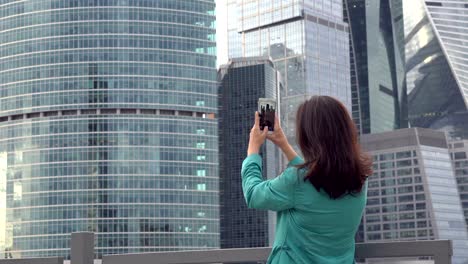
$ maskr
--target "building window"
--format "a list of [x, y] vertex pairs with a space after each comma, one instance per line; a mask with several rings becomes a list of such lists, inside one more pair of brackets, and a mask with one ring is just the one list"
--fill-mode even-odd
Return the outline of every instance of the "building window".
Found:
[[397, 175], [401, 176], [405, 176], [413, 174], [412, 173], [412, 169], [410, 168], [406, 168], [408, 169], [400, 169], [397, 171]]
[[399, 218], [401, 219], [399, 220], [410, 220], [415, 218], [415, 217], [414, 213], [410, 212], [412, 213], [404, 213], [400, 214]]
[[384, 213], [391, 212], [396, 212], [397, 210], [397, 209], [396, 205], [392, 205], [390, 206], [383, 206], [382, 210]]
[[391, 221], [395, 221], [399, 219], [398, 218], [396, 214], [390, 214], [388, 215], [384, 215], [383, 217], [383, 221], [387, 221], [387, 222]]
[[380, 216], [378, 215], [373, 215], [369, 216], [366, 216], [366, 222], [369, 223], [376, 222], [380, 222]]
[[425, 201], [425, 194], [416, 194], [415, 197], [417, 201]]
[[411, 151], [406, 151], [404, 152], [398, 152], [396, 155], [397, 159], [407, 158], [411, 157]]
[[418, 221], [417, 223], [417, 227], [420, 228], [427, 227], [427, 222], [425, 221]]
[[388, 171], [384, 171], [380, 172], [380, 177], [382, 178], [389, 177], [393, 177], [395, 175], [395, 171], [391, 170], [386, 170]]
[[411, 238], [415, 237], [415, 231], [402, 231], [400, 234], [401, 237], [404, 238]]
[[385, 232], [384, 234], [384, 238], [387, 239], [394, 239], [398, 238], [398, 233], [396, 232]]
[[404, 178], [402, 178], [398, 179], [398, 184], [411, 184], [412, 182], [412, 178], [408, 177]]
[[386, 198], [382, 198], [382, 204], [391, 204], [396, 203], [396, 198], [394, 197], [384, 197]]
[[368, 240], [380, 240], [381, 238], [381, 234], [368, 234], [367, 236]]
[[412, 164], [411, 160], [403, 160], [401, 161], [397, 161], [397, 167], [407, 167], [412, 165]]
[[428, 235], [427, 230], [419, 230], [417, 231], [418, 237], [426, 237]]
[[381, 169], [387, 169], [394, 168], [395, 164], [394, 162], [384, 162], [386, 163], [381, 163], [380, 166]]
[[384, 230], [393, 230], [398, 228], [398, 227], [397, 223], [387, 223], [389, 224], [384, 224], [383, 227]]
[[394, 154], [392, 153], [388, 154], [381, 154], [380, 157], [380, 161], [393, 160], [394, 158]]
[[205, 217], [206, 215], [206, 213], [204, 212], [197, 212], [197, 217]]
[[465, 152], [458, 152], [454, 153], [454, 159], [457, 160], [462, 159], [466, 159], [467, 157]]
[[400, 223], [400, 229], [410, 229], [415, 228], [415, 223], [413, 222], [407, 222], [405, 223]]
[[386, 188], [388, 189], [384, 189], [380, 192], [382, 192], [382, 195], [389, 195], [394, 194], [396, 193], [396, 189], [394, 188]]
[[442, 3], [440, 2], [427, 2], [425, 3], [429, 6], [442, 6]]

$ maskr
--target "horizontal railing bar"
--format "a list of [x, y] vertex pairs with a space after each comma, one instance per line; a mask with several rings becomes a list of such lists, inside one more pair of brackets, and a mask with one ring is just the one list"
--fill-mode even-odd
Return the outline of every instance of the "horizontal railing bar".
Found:
[[451, 256], [453, 255], [452, 242], [449, 240], [429, 240], [425, 241], [409, 241], [387, 242], [365, 243], [356, 244], [356, 258], [370, 258], [393, 257], [406, 257], [429, 256], [435, 256], [444, 255]]
[[6, 259], [0, 260], [0, 264], [63, 264], [64, 262], [64, 258], [60, 257], [54, 257], [50, 258], [37, 258], [11, 259]]
[[118, 255], [104, 256], [102, 264], [126, 264], [130, 263], [147, 264], [152, 264], [156, 263], [161, 264], [196, 264], [219, 263], [230, 263], [264, 261], [268, 258], [271, 248], [245, 248], [241, 249], [224, 249], [200, 251], [184, 251], [168, 252], [154, 253], [136, 254]]
[[[184, 251], [120, 255], [103, 256], [103, 264], [125, 264], [129, 263], [148, 264], [196, 264], [219, 263], [232, 263], [245, 262], [266, 261], [272, 248], [243, 248], [241, 249], [225, 249], [198, 251]], [[373, 258], [433, 256], [436, 264], [449, 264], [453, 253], [451, 240], [430, 240], [428, 241], [392, 242], [370, 243], [360, 243], [356, 244], [356, 258], [361, 259]]]

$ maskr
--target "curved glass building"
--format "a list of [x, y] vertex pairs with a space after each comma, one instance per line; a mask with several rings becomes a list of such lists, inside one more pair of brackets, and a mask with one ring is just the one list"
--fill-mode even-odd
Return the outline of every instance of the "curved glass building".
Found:
[[69, 256], [70, 232], [89, 231], [96, 233], [97, 256], [120, 253], [136, 252], [187, 250], [219, 247], [217, 110], [214, 0], [69, 0], [1, 0], [0, 5], [1, 32], [0, 38], [0, 258], [16, 257]]
[[407, 127], [406, 99], [405, 78], [405, 54], [404, 43], [400, 43], [404, 36], [403, 13], [401, 0], [344, 0], [345, 15], [350, 26], [351, 43], [350, 50], [355, 54], [351, 54], [351, 69], [355, 67], [355, 72], [351, 72], [352, 92], [352, 109], [353, 117], [362, 134], [379, 133]]
[[443, 0], [433, 1], [417, 0], [415, 1], [403, 1], [406, 51], [406, 69], [409, 121], [412, 127], [423, 127], [447, 131], [450, 138], [468, 139], [468, 61], [467, 57], [468, 51], [466, 29], [468, 25], [468, 18], [466, 14], [468, 6], [466, 1], [457, 0], [453, 1]]

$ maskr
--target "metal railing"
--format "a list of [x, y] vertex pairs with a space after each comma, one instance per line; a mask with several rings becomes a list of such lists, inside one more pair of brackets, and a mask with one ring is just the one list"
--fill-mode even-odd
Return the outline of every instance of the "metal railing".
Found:
[[[244, 249], [225, 249], [198, 251], [184, 251], [153, 253], [146, 253], [104, 256], [101, 264], [193, 264], [226, 263], [253, 262], [265, 262], [272, 248], [246, 248]], [[429, 241], [393, 242], [371, 243], [356, 244], [356, 259], [383, 258], [394, 258], [432, 256], [435, 264], [451, 264], [453, 252], [452, 242], [449, 240], [431, 240]], [[88, 264], [93, 263], [94, 253], [94, 233], [73, 233], [71, 244], [71, 264]], [[0, 264], [63, 264], [63, 258], [51, 258], [49, 259], [30, 259], [8, 260], [0, 260]]]
[[[126, 264], [130, 263], [147, 264], [197, 264], [220, 263], [261, 262], [265, 262], [272, 248], [247, 248], [245, 249], [226, 249], [198, 251], [164, 252], [158, 253], [136, 254], [105, 256], [103, 259], [103, 264]], [[453, 253], [452, 250], [452, 244], [450, 240], [434, 240], [430, 241], [398, 242], [368, 243], [356, 244], [356, 253], [355, 257], [358, 259], [381, 258], [413, 257], [432, 256], [435, 264], [450, 264]]]
[[1, 260], [0, 258], [0, 264], [63, 264], [65, 260], [61, 257], [55, 257], [53, 258], [37, 258], [13, 259], [7, 259]]

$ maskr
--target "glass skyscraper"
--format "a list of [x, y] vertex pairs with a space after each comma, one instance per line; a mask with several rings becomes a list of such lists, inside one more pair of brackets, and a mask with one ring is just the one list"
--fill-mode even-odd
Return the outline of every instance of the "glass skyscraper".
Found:
[[237, 13], [228, 17], [229, 53], [230, 58], [240, 56], [267, 56], [271, 57], [277, 69], [281, 73], [285, 88], [280, 93], [282, 117], [282, 126], [291, 142], [295, 142], [294, 136], [295, 130], [294, 126], [296, 110], [299, 104], [312, 95], [329, 95], [341, 100], [351, 111], [351, 98], [349, 58], [349, 38], [348, 25], [344, 22], [342, 0], [241, 0], [237, 1], [228, 1], [228, 13]]
[[351, 74], [353, 118], [363, 134], [384, 132], [389, 131], [407, 126], [405, 74], [405, 60], [404, 45], [400, 42], [403, 38], [402, 0], [344, 0], [345, 19], [349, 22], [352, 39], [350, 50], [355, 54], [350, 54], [351, 60], [351, 66], [357, 68]]
[[[349, 25], [349, 48], [350, 68], [351, 102], [351, 114], [354, 121], [359, 134], [363, 133], [361, 122], [362, 118], [362, 113], [361, 109], [362, 109], [360, 96], [359, 82], [357, 74], [357, 68], [358, 66], [356, 60], [356, 51], [354, 47], [353, 32], [353, 27]], [[343, 1], [343, 16], [346, 23], [350, 24], [350, 16], [349, 9], [347, 1]], [[361, 30], [360, 28], [357, 30]]]
[[461, 204], [457, 189], [456, 178], [453, 171], [446, 137], [443, 132], [418, 128], [412, 128], [376, 134], [361, 135], [361, 144], [373, 156], [374, 164], [374, 174], [368, 178], [368, 199], [363, 218], [363, 226], [358, 237], [364, 238], [362, 242], [400, 241], [419, 240], [448, 239], [453, 241], [453, 263], [466, 263], [468, 256], [468, 238]]
[[449, 149], [451, 153], [452, 163], [454, 170], [455, 176], [457, 181], [458, 189], [463, 210], [464, 210], [464, 215], [467, 226], [468, 226], [468, 140], [450, 141]]
[[[229, 64], [223, 65], [219, 71], [219, 118], [220, 182], [220, 224], [221, 248], [271, 247], [276, 221], [276, 213], [247, 208], [246, 202], [243, 194], [240, 174], [242, 162], [245, 158], [249, 140], [249, 134], [253, 124], [255, 111], [258, 111], [258, 98], [276, 98], [281, 86], [280, 77], [273, 64], [268, 58], [258, 57], [250, 57], [246, 58], [231, 59]], [[276, 178], [282, 168], [279, 150], [268, 140], [261, 149], [261, 153], [263, 161], [263, 175], [265, 179]]]
[[409, 118], [411, 126], [424, 127], [447, 131], [450, 137], [456, 139], [468, 139], [468, 61], [467, 57], [468, 49], [466, 34], [466, 29], [468, 22], [467, 9], [468, 5], [467, 1], [449, 1], [443, 0], [433, 1], [415, 0], [413, 1], [403, 1], [404, 21], [404, 33], [407, 81], [407, 87]]
[[0, 257], [16, 257], [69, 256], [70, 232], [91, 231], [96, 233], [97, 257], [108, 254], [136, 252], [187, 250], [219, 247], [218, 156], [216, 61], [214, 0], [154, 0], [31, 0], [27, 1], [1, 0], [0, 5], [1, 26], [0, 44]]

